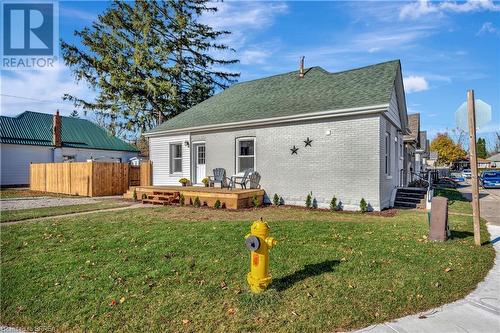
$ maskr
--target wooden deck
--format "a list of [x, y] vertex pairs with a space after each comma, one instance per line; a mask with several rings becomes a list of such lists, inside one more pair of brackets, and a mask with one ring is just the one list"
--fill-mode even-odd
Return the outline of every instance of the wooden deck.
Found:
[[125, 198], [132, 199], [134, 188], [137, 195], [137, 200], [141, 200], [143, 194], [147, 195], [151, 195], [156, 191], [175, 191], [184, 196], [186, 206], [195, 201], [195, 197], [199, 197], [201, 203], [210, 207], [213, 207], [217, 199], [228, 209], [238, 209], [252, 207], [252, 200], [255, 195], [261, 204], [262, 202], [265, 191], [262, 189], [227, 189], [225, 188], [189, 186], [185, 187], [181, 186], [138, 186], [132, 187], [124, 195]]

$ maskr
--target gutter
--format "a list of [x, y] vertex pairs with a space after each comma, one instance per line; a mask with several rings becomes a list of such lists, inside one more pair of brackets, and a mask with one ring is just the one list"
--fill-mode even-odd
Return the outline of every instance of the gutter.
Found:
[[227, 123], [207, 125], [177, 129], [159, 131], [142, 134], [146, 137], [154, 137], [175, 134], [193, 133], [206, 131], [226, 129], [249, 127], [252, 127], [256, 125], [268, 125], [308, 120], [320, 119], [354, 115], [361, 115], [382, 113], [388, 110], [389, 104], [383, 104], [357, 108], [351, 108], [323, 111], [304, 114], [300, 114], [288, 116], [276, 117]]

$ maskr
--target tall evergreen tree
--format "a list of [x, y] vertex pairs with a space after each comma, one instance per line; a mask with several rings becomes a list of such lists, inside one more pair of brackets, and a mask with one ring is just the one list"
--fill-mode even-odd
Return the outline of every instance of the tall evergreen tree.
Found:
[[61, 40], [62, 54], [65, 62], [71, 69], [77, 81], [85, 81], [98, 93], [95, 100], [85, 100], [77, 96], [66, 94], [63, 98], [73, 101], [76, 106], [86, 110], [94, 111], [99, 119], [105, 120], [106, 126], [114, 135], [120, 128], [133, 132], [142, 132], [206, 99], [218, 90], [227, 88], [240, 74], [218, 69], [239, 61], [234, 59], [221, 59], [213, 54], [234, 49], [216, 41], [230, 31], [217, 31], [205, 24], [198, 22], [201, 15], [218, 10], [206, 0], [170, 0], [158, 2], [141, 0], [131, 3], [115, 0], [111, 6], [90, 26], [74, 33], [81, 40], [82, 48]]
[[477, 157], [485, 159], [487, 157], [486, 140], [483, 138], [479, 138], [477, 142]]

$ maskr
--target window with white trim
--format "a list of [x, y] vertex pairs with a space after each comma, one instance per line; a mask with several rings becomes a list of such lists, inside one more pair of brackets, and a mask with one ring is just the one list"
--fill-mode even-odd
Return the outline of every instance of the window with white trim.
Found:
[[248, 169], [255, 170], [255, 138], [239, 138], [236, 142], [236, 167], [237, 173], [241, 173]]
[[389, 132], [386, 132], [385, 135], [385, 173], [386, 175], [390, 175], [391, 174], [390, 155], [391, 146], [390, 141], [391, 136]]
[[170, 173], [181, 173], [182, 171], [182, 145], [181, 143], [177, 143], [175, 144], [170, 144]]

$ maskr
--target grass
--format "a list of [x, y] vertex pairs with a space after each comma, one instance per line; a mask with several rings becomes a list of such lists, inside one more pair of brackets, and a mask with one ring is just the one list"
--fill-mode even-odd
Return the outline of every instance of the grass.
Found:
[[109, 201], [98, 202], [89, 204], [82, 204], [36, 208], [30, 209], [0, 211], [0, 223], [24, 220], [52, 216], [97, 210], [104, 209], [115, 208], [130, 205], [127, 203], [109, 200]]
[[[442, 243], [426, 241], [428, 231], [427, 214], [415, 211], [402, 211], [393, 217], [351, 213], [335, 213], [283, 207], [235, 212], [187, 207], [159, 207], [58, 219], [34, 223], [5, 226], [1, 228], [1, 324], [26, 328], [43, 327], [59, 331], [122, 331], [231, 332], [235, 331], [290, 332], [333, 331], [354, 329], [425, 310], [464, 297], [484, 278], [493, 263], [494, 251], [491, 245], [477, 247], [473, 245], [471, 216], [450, 215], [453, 240]], [[271, 270], [274, 280], [268, 292], [257, 295], [249, 293], [245, 278], [249, 268], [249, 254], [243, 244], [243, 236], [249, 232], [251, 221], [262, 217], [269, 222], [272, 236], [278, 238], [278, 244], [271, 252]], [[487, 229], [482, 224], [482, 239], [488, 239]]]
[[436, 188], [434, 195], [437, 196], [442, 196], [448, 198], [448, 208], [450, 212], [466, 214], [472, 214], [472, 209], [471, 202], [464, 198], [460, 192], [456, 189], [442, 188]]
[[26, 188], [4, 188], [0, 190], [0, 199], [15, 199], [19, 198], [48, 196], [49, 197], [71, 197], [68, 195], [62, 194], [37, 191], [32, 191]]

